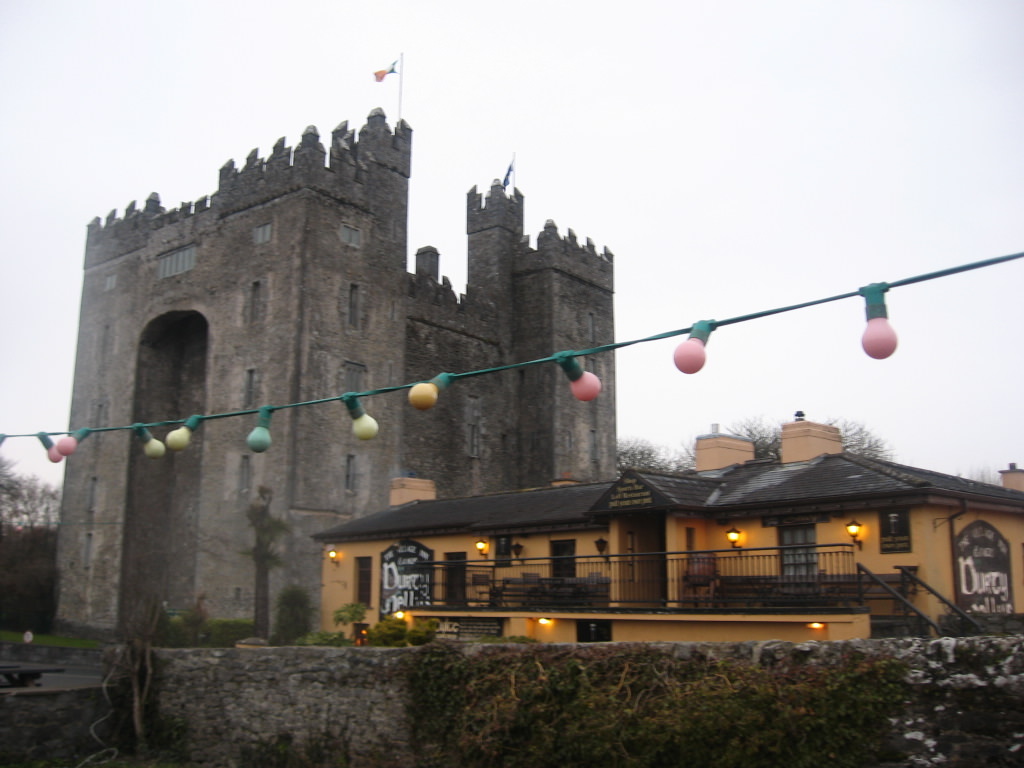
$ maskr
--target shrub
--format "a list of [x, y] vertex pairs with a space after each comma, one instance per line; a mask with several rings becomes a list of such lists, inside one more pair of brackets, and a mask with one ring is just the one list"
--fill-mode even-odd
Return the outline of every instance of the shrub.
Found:
[[331, 632], [319, 631], [306, 634], [298, 638], [294, 642], [295, 645], [304, 646], [321, 646], [342, 647], [355, 645], [352, 639], [346, 638], [341, 632]]
[[292, 585], [282, 589], [277, 598], [276, 605], [276, 619], [271, 640], [275, 645], [287, 645], [293, 643], [297, 638], [310, 632], [313, 613], [313, 608], [309, 593], [306, 589], [296, 585]]
[[204, 645], [208, 647], [225, 648], [233, 647], [239, 641], [253, 636], [255, 631], [253, 619], [211, 619], [206, 623], [207, 634]]

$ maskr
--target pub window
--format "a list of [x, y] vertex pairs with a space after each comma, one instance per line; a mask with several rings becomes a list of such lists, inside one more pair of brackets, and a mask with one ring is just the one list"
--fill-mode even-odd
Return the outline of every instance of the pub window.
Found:
[[159, 257], [157, 265], [157, 275], [160, 279], [188, 272], [196, 266], [196, 245], [190, 245]]
[[253, 228], [252, 232], [253, 242], [258, 245], [267, 243], [270, 241], [272, 232], [272, 227], [271, 223], [265, 223]]
[[511, 547], [512, 543], [512, 537], [508, 535], [500, 535], [495, 538], [495, 557], [496, 565], [507, 565], [511, 561], [512, 553]]
[[360, 230], [346, 224], [343, 224], [340, 229], [340, 237], [343, 243], [355, 247], [359, 247], [361, 243], [361, 234]]
[[373, 558], [368, 556], [366, 557], [356, 557], [356, 601], [366, 606], [370, 606], [372, 597], [372, 573], [373, 569], [372, 562]]
[[552, 561], [552, 576], [556, 578], [574, 578], [576, 574], [575, 553], [576, 540], [551, 540], [550, 546]]
[[361, 304], [360, 285], [353, 283], [349, 285], [348, 304], [348, 324], [351, 329], [358, 329], [362, 326], [360, 322]]

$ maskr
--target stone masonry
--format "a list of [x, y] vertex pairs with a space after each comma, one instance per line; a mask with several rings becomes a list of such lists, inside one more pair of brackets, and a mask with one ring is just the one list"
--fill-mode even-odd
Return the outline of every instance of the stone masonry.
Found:
[[358, 133], [342, 122], [324, 144], [316, 128], [308, 127], [294, 149], [280, 139], [266, 158], [253, 150], [239, 167], [231, 160], [221, 169], [216, 193], [167, 209], [156, 195], [89, 223], [70, 430], [147, 424], [159, 440], [191, 415], [244, 413], [230, 418], [200, 420], [187, 449], [150, 460], [133, 430], [94, 431], [67, 463], [60, 543], [61, 582], [58, 622], [64, 629], [110, 637], [144, 604], [156, 602], [174, 611], [189, 608], [201, 595], [210, 616], [242, 619], [253, 615], [252, 537], [244, 512], [262, 485], [273, 490], [272, 514], [287, 521], [292, 532], [279, 547], [284, 566], [273, 572], [272, 594], [294, 583], [318, 594], [321, 552], [310, 536], [348, 518], [387, 507], [389, 480], [412, 475], [434, 480], [442, 498], [532, 487], [565, 477], [588, 481], [613, 477], [615, 469], [615, 366], [611, 353], [583, 361], [604, 380], [601, 398], [586, 404], [572, 399], [564, 373], [554, 364], [461, 379], [446, 390], [433, 411], [415, 411], [401, 390], [360, 399], [381, 429], [371, 442], [354, 439], [347, 409], [338, 401], [273, 411], [270, 450], [254, 454], [245, 443], [260, 406], [310, 402], [425, 380], [443, 372], [479, 371], [613, 342], [613, 254], [548, 223], [532, 248], [523, 232], [523, 195], [495, 184], [484, 194], [471, 189], [467, 199], [468, 286], [461, 296], [439, 272], [440, 254], [430, 246], [418, 249], [413, 274], [406, 269], [408, 192], [412, 130], [403, 120], [391, 128], [381, 110], [374, 110]]

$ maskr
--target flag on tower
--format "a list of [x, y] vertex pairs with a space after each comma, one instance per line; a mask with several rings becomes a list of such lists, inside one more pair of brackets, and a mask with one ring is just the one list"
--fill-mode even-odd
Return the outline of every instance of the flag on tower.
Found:
[[503, 190], [507, 188], [511, 180], [512, 176], [514, 172], [514, 165], [515, 161], [513, 157], [513, 159], [509, 165], [503, 180], [502, 184]]
[[398, 62], [396, 61], [391, 64], [389, 68], [376, 71], [374, 75], [376, 82], [382, 82], [388, 74], [397, 73], [396, 66]]

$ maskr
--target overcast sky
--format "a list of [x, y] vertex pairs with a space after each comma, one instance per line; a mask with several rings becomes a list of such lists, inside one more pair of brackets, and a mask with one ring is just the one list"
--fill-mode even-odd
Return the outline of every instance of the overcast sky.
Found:
[[[344, 119], [358, 130], [373, 107], [382, 107], [393, 126], [400, 113], [414, 130], [408, 251], [433, 244], [457, 291], [465, 287], [465, 193], [501, 177], [514, 154], [532, 242], [548, 218], [615, 253], [617, 340], [624, 341], [836, 294], [1024, 250], [1024, 4], [1016, 0], [889, 0], [601, 2], [392, 2], [183, 0], [161, 3], [66, 0], [8, 0], [0, 6], [0, 140], [4, 149], [0, 221], [4, 233], [0, 433], [67, 430], [86, 224], [155, 191], [169, 208], [216, 191], [219, 167], [257, 147], [265, 157], [281, 135], [293, 146], [310, 123], [325, 137]], [[888, 361], [871, 360], [860, 349], [865, 304], [857, 298], [717, 330], [710, 339], [705, 370], [689, 376], [676, 371], [671, 356], [682, 336], [617, 351], [619, 434], [678, 448], [712, 427], [758, 416], [782, 423], [800, 408], [812, 419], [844, 418], [862, 422], [888, 441], [902, 463], [958, 474], [992, 472], [1024, 459], [1022, 388], [1023, 260], [889, 291], [887, 302], [900, 347]], [[0, 451], [24, 471], [60, 479], [34, 438], [9, 438]], [[371, 73], [403, 55], [405, 73], [376, 84]]]

